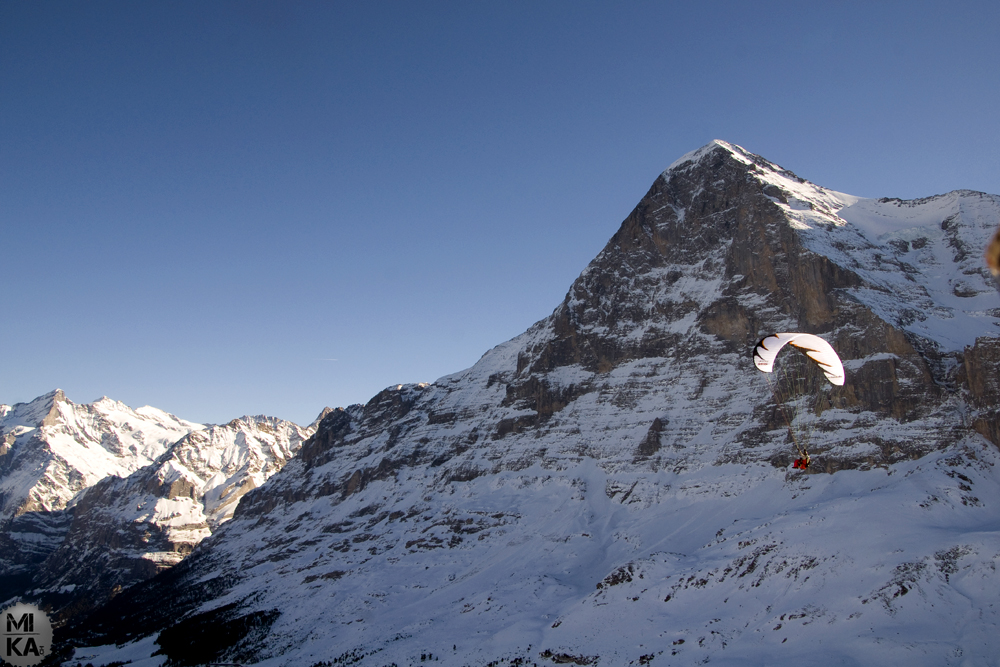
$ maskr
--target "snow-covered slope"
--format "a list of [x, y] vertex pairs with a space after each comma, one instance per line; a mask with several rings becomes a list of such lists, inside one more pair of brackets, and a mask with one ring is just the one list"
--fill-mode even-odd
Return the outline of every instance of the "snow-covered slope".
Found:
[[[444, 485], [429, 473], [378, 484], [329, 510], [321, 499], [292, 508], [297, 519], [271, 527], [268, 540], [276, 541], [284, 527], [295, 527], [289, 542], [252, 551], [261, 534], [238, 521], [210, 567], [196, 567], [182, 591], [186, 595], [226, 591], [164, 640], [197, 633], [193, 628], [234, 625], [233, 604], [261, 600], [256, 620], [273, 622], [267, 635], [229, 658], [261, 664], [305, 665], [364, 656], [357, 664], [414, 665], [429, 654], [447, 665], [485, 665], [504, 659], [513, 664], [544, 664], [543, 655], [568, 664], [629, 665], [651, 657], [664, 664], [715, 663], [741, 665], [993, 664], [997, 649], [1000, 542], [997, 454], [977, 443], [880, 470], [797, 476], [778, 470], [729, 464], [683, 473], [642, 474], [623, 489], [588, 458], [562, 471], [539, 465]], [[638, 484], [656, 485], [657, 503], [630, 502], [629, 490]], [[369, 500], [384, 495], [394, 501], [372, 512]], [[172, 600], [179, 594], [166, 584], [158, 590]], [[115, 649], [105, 659], [121, 659]]]
[[[962, 192], [916, 202], [864, 200], [822, 189], [736, 146], [715, 141], [665, 171], [548, 319], [490, 351], [473, 367], [429, 384], [392, 386], [364, 405], [332, 411], [284, 469], [243, 498], [234, 515], [178, 566], [117, 596], [83, 625], [62, 635], [66, 644], [137, 641], [131, 646], [80, 649], [77, 656], [98, 664], [162, 652], [146, 664], [216, 660], [267, 665], [410, 665], [431, 660], [449, 665], [540, 664], [990, 664], [997, 652], [1000, 473], [994, 428], [1000, 371], [1000, 330], [971, 253], [984, 228], [1000, 223], [1000, 197]], [[831, 388], [800, 354], [778, 357], [785, 373], [808, 381], [780, 400], [749, 359], [754, 342], [774, 331], [809, 331], [830, 340], [846, 362], [845, 386]], [[814, 462], [806, 473], [791, 469], [794, 435], [809, 446]]]

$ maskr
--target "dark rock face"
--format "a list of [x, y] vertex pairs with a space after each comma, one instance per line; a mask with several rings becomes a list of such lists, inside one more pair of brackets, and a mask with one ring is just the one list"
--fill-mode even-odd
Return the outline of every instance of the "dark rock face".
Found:
[[[72, 520], [59, 546], [41, 563], [33, 584], [39, 588], [58, 587], [45, 599], [48, 604], [60, 607], [68, 605], [64, 613], [74, 613], [97, 606], [109, 596], [132, 584], [152, 577], [162, 570], [155, 562], [141, 557], [143, 553], [158, 551], [190, 552], [191, 546], [174, 544], [164, 527], [151, 522], [128, 523], [110, 519], [105, 508], [117, 506], [121, 497], [128, 496], [128, 482], [122, 478], [112, 477], [102, 481], [87, 491], [70, 513]], [[60, 583], [67, 585], [69, 589], [61, 589]]]
[[661, 446], [660, 439], [660, 435], [664, 429], [664, 425], [660, 418], [656, 418], [651, 425], [646, 437], [640, 444], [636, 454], [640, 457], [648, 457], [658, 452]]
[[[935, 378], [926, 355], [916, 349], [922, 342], [884, 320], [849, 295], [848, 290], [865, 284], [858, 274], [808, 249], [775, 202], [787, 196], [773, 186], [762, 187], [755, 173], [766, 169], [764, 161], [749, 165], [721, 147], [689, 168], [661, 176], [593, 263], [583, 272], [552, 317], [553, 336], [537, 344], [518, 360], [518, 375], [529, 374], [509, 386], [511, 396], [533, 398], [528, 402], [542, 418], [566, 404], [548, 397], [552, 392], [532, 374], [576, 364], [601, 374], [635, 359], [662, 358], [681, 360], [699, 354], [699, 346], [741, 355], [765, 334], [782, 329], [824, 334], [845, 359], [860, 359], [888, 352], [893, 358], [863, 365], [847, 386], [833, 390], [813, 407], [818, 412], [830, 407], [869, 411], [906, 422], [927, 415], [940, 400], [944, 378]], [[719, 285], [708, 303], [683, 295], [682, 283], [693, 278]], [[699, 326], [686, 332], [674, 325], [691, 316]]]
[[974, 429], [1000, 448], [1000, 339], [978, 339], [975, 345], [965, 350], [964, 365], [965, 377], [971, 398], [972, 405], [975, 409], [971, 425]]
[[0, 553], [4, 555], [3, 566], [0, 570], [0, 599], [6, 600], [17, 596], [32, 586], [33, 578], [46, 559], [53, 553], [64, 540], [68, 532], [72, 519], [72, 513], [64, 510], [49, 512], [31, 512], [19, 515], [5, 524], [0, 532]]
[[[185, 619], [165, 630], [158, 639], [158, 644], [171, 663], [177, 665], [202, 665], [207, 660], [217, 660], [228, 654], [234, 654], [233, 648], [246, 644], [245, 653], [251, 657], [255, 651], [254, 641], [263, 639], [271, 625], [280, 614], [276, 610], [255, 612], [239, 616], [237, 605], [233, 603], [218, 609]], [[238, 647], [233, 659], [245, 659]]]

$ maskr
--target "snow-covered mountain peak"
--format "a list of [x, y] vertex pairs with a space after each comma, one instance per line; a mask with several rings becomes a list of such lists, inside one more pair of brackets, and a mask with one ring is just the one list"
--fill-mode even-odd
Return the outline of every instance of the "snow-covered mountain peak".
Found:
[[33, 429], [41, 427], [47, 418], [51, 415], [53, 420], [57, 404], [67, 402], [66, 397], [61, 389], [56, 389], [48, 393], [38, 397], [27, 403], [18, 403], [11, 406], [7, 405], [0, 405], [0, 422], [3, 428], [11, 428], [16, 426], [25, 427]]
[[663, 178], [668, 180], [673, 175], [680, 175], [698, 166], [706, 159], [730, 158], [748, 168], [746, 172], [765, 186], [765, 193], [789, 214], [789, 220], [794, 227], [809, 228], [810, 224], [820, 223], [841, 225], [845, 222], [836, 215], [839, 210], [856, 202], [860, 198], [818, 186], [798, 176], [794, 173], [737, 145], [719, 140], [715, 140], [705, 146], [688, 154], [675, 162], [663, 173]]
[[[237, 418], [224, 425], [214, 425], [186, 434], [151, 464], [124, 478], [111, 475], [80, 494], [64, 539], [43, 564], [35, 578], [36, 593], [59, 602], [60, 591], [70, 590], [72, 604], [94, 604], [106, 598], [115, 588], [136, 583], [180, 562], [204, 539], [230, 518], [243, 495], [258, 487], [290, 460], [314, 431], [274, 417], [260, 415]], [[114, 549], [108, 550], [102, 545], [109, 531], [114, 534]]]
[[893, 198], [867, 199], [820, 187], [771, 162], [727, 142], [715, 141], [679, 159], [663, 175], [664, 182], [683, 182], [721, 160], [731, 160], [762, 186], [762, 191], [781, 211], [785, 222], [799, 233], [805, 249], [828, 258], [857, 277], [858, 284], [843, 287], [882, 317], [945, 352], [960, 350], [984, 336], [996, 335], [1000, 322], [995, 285], [982, 261], [982, 254], [1000, 216], [1000, 196], [965, 190], [908, 201]]
[[0, 601], [29, 590], [17, 582], [32, 582], [35, 593], [57, 608], [78, 609], [101, 602], [118, 587], [139, 581], [179, 562], [203, 539], [231, 517], [242, 495], [261, 485], [291, 459], [315, 429], [264, 415], [244, 416], [223, 425], [201, 426], [149, 406], [135, 409], [105, 396], [91, 404], [75, 405], [57, 390], [24, 405], [8, 406], [1, 411], [4, 438], [0, 447], [0, 496], [7, 514], [0, 521]]
[[753, 164], [757, 161], [766, 162], [761, 158], [749, 152], [737, 145], [721, 140], [716, 139], [701, 147], [682, 156], [669, 165], [662, 174], [665, 178], [672, 172], [687, 168], [688, 165], [695, 165], [712, 153], [722, 152], [730, 155], [746, 164]]
[[30, 401], [0, 408], [0, 598], [19, 593], [19, 582], [30, 581], [33, 573], [62, 542], [69, 528], [73, 507], [83, 492], [105, 479], [124, 477], [150, 464], [182, 437], [203, 427], [152, 408], [132, 409], [120, 402], [104, 397], [89, 404], [74, 404], [58, 389]]
[[[80, 633], [108, 646], [146, 637], [142, 645], [103, 651], [102, 663], [159, 654], [174, 664], [215, 661], [269, 666], [440, 662], [453, 665], [524, 664], [789, 664], [816, 657], [817, 646], [837, 664], [985, 662], [995, 653], [997, 538], [1000, 336], [981, 338], [973, 347], [947, 347], [928, 337], [962, 316], [985, 322], [986, 315], [945, 302], [939, 283], [966, 271], [962, 246], [978, 214], [1000, 220], [989, 201], [957, 194], [958, 215], [922, 227], [942, 232], [940, 239], [882, 238], [849, 219], [869, 205], [857, 198], [826, 190], [732, 144], [712, 142], [664, 171], [549, 316], [484, 355], [473, 367], [426, 385], [391, 385], [366, 404], [330, 411], [288, 465], [242, 499], [234, 515], [177, 568], [115, 597]], [[831, 387], [808, 357], [792, 352], [779, 360], [785, 386], [773, 389], [749, 359], [754, 343], [775, 330], [821, 333], [845, 360], [845, 385]], [[803, 446], [812, 454], [808, 471], [790, 466]], [[190, 637], [221, 638], [195, 654]]]
[[75, 404], [57, 389], [30, 402], [8, 406], [0, 412], [0, 440], [3, 444], [0, 466], [4, 473], [0, 481], [0, 523], [29, 508], [50, 511], [63, 509], [77, 493], [109, 475], [125, 476], [150, 463], [166, 451], [178, 439], [202, 426], [152, 408], [133, 410], [119, 401], [103, 398], [90, 404]]

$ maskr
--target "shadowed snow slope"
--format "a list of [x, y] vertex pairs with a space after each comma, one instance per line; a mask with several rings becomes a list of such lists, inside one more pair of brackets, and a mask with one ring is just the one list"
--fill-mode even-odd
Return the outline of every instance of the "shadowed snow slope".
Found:
[[[392, 386], [366, 404], [332, 411], [286, 467], [242, 499], [232, 518], [176, 567], [119, 595], [82, 624], [62, 631], [63, 647], [105, 644], [76, 652], [94, 665], [161, 653], [144, 664], [196, 664], [213, 660], [271, 665], [411, 665], [430, 659], [446, 665], [561, 663], [615, 665], [642, 664], [989, 664], [997, 653], [1000, 541], [997, 413], [1000, 352], [998, 298], [974, 257], [1000, 219], [1000, 198], [966, 191], [913, 202], [863, 200], [820, 188], [737, 146], [717, 141], [677, 161], [663, 173], [549, 318], [489, 352], [473, 367], [429, 384]], [[848, 372], [844, 387], [826, 385], [819, 370], [792, 350], [776, 366], [807, 381], [779, 404], [749, 355], [759, 338], [777, 330], [818, 333], [837, 348]], [[791, 430], [814, 456], [808, 472], [792, 471]]]

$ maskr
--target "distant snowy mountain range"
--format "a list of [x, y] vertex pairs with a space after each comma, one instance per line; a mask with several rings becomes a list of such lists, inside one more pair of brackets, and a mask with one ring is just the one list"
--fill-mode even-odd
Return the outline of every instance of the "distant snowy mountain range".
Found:
[[[57, 637], [65, 664], [195, 665], [211, 662], [318, 667], [329, 665], [680, 664], [993, 664], [1000, 649], [1000, 469], [1000, 298], [980, 254], [1000, 220], [1000, 196], [964, 191], [913, 201], [862, 199], [824, 189], [733, 144], [715, 142], [678, 160], [661, 175], [552, 314], [465, 370], [428, 384], [391, 386], [366, 404], [331, 410], [309, 432], [271, 421], [244, 420], [208, 430], [170, 418], [184, 434], [125, 473], [63, 493], [72, 518], [54, 521], [42, 570], [36, 566], [27, 595], [67, 610]], [[845, 360], [846, 383], [833, 388], [801, 354], [783, 351], [771, 383], [750, 361], [750, 350], [761, 337], [778, 331], [804, 331], [825, 337]], [[262, 439], [263, 423], [276, 438], [250, 463], [227, 465], [211, 444], [241, 452], [238, 432]], [[806, 472], [790, 468], [797, 444], [807, 444], [814, 461]], [[782, 394], [773, 387], [790, 377], [805, 380]], [[52, 504], [15, 515], [66, 512]], [[230, 498], [247, 487], [229, 521]], [[3, 507], [28, 507], [11, 492]]]
[[126, 476], [158, 458], [179, 438], [204, 426], [185, 421], [149, 406], [135, 410], [106, 397], [87, 405], [77, 405], [68, 400], [60, 389], [26, 404], [0, 405], [0, 432], [3, 438], [3, 475], [0, 479], [0, 511], [5, 519], [24, 512], [62, 510], [78, 492], [111, 475]]
[[100, 603], [125, 586], [141, 581], [176, 563], [223, 522], [229, 519], [242, 495], [261, 484], [289, 460], [317, 425], [304, 428], [270, 417], [244, 417], [219, 427], [195, 424], [148, 406], [135, 410], [105, 397], [91, 404], [77, 405], [58, 390], [27, 403], [0, 407], [0, 545], [0, 601], [27, 594], [64, 613], [77, 614]]

